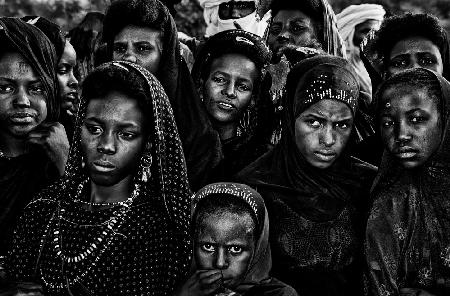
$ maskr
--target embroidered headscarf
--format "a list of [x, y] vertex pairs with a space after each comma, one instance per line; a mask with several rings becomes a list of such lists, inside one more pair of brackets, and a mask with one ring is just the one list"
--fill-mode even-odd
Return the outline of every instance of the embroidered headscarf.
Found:
[[[448, 295], [450, 291], [448, 283], [450, 279], [450, 203], [448, 197], [448, 193], [450, 189], [450, 155], [449, 151], [450, 139], [450, 83], [440, 75], [430, 70], [418, 68], [406, 71], [395, 75], [388, 79], [380, 86], [380, 90], [377, 94], [377, 102], [381, 99], [386, 86], [393, 87], [405, 80], [421, 89], [429, 86], [419, 83], [425, 80], [434, 80], [434, 84], [440, 85], [438, 90], [441, 94], [432, 100], [437, 101], [441, 119], [442, 134], [439, 148], [421, 167], [411, 170], [406, 170], [397, 163], [386, 150], [372, 192], [373, 203], [367, 225], [366, 244], [366, 256], [370, 274], [371, 292], [375, 295], [398, 295], [400, 288], [421, 288], [434, 295]], [[380, 102], [377, 112], [379, 116], [382, 106]], [[389, 100], [396, 100], [394, 96]]]
[[56, 76], [56, 67], [57, 59], [54, 47], [50, 41], [40, 29], [17, 18], [0, 17], [0, 40], [7, 43], [15, 50], [22, 55], [24, 59], [28, 62], [42, 82], [44, 87], [46, 96], [47, 114], [46, 121], [54, 122], [58, 120], [60, 110], [59, 101], [57, 98], [58, 84]]
[[352, 64], [360, 80], [360, 84], [363, 90], [368, 91], [371, 95], [372, 89], [370, 77], [365, 67], [360, 58], [360, 48], [354, 44], [353, 40], [356, 26], [369, 20], [376, 20], [381, 24], [382, 21], [386, 12], [382, 6], [377, 4], [361, 4], [359, 5], [351, 5], [343, 10], [337, 16], [337, 23], [340, 34], [346, 45], [347, 57]]
[[[206, 199], [213, 194], [224, 194], [233, 196], [241, 199], [250, 206], [256, 218], [257, 241], [256, 242], [253, 256], [249, 263], [245, 277], [236, 289], [236, 292], [244, 293], [253, 287], [265, 282], [270, 281], [269, 272], [271, 268], [271, 257], [269, 241], [269, 223], [267, 211], [262, 198], [260, 194], [248, 186], [243, 184], [233, 183], [227, 183], [214, 183], [204, 187], [193, 196], [192, 207], [192, 218], [196, 216], [196, 211], [198, 203], [202, 200]], [[196, 264], [194, 261], [194, 271]]]

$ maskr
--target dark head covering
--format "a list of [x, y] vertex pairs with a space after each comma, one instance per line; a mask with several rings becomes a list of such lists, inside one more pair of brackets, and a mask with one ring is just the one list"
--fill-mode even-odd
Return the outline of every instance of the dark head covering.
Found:
[[351, 199], [353, 189], [360, 187], [357, 177], [351, 170], [352, 165], [348, 156], [345, 152], [331, 168], [321, 170], [310, 166], [299, 151], [295, 141], [295, 121], [299, 114], [315, 103], [323, 99], [334, 99], [345, 103], [355, 114], [358, 97], [358, 82], [348, 61], [343, 58], [331, 56], [316, 56], [302, 61], [295, 66], [288, 75], [286, 86], [287, 94], [284, 117], [284, 122], [281, 141], [274, 150], [268, 153], [239, 173], [238, 178], [243, 180], [246, 184], [283, 188], [289, 193], [286, 202], [292, 203], [293, 207], [302, 212], [311, 220], [332, 220]]
[[[74, 136], [64, 176], [57, 182], [43, 191], [26, 208], [16, 229], [14, 243], [10, 256], [10, 267], [15, 281], [33, 281], [45, 279], [44, 286], [53, 295], [60, 295], [70, 287], [73, 293], [76, 288], [92, 290], [91, 295], [110, 295], [117, 293], [124, 295], [147, 294], [168, 295], [188, 272], [191, 253], [191, 243], [189, 231], [191, 195], [189, 188], [183, 152], [169, 101], [161, 85], [153, 75], [138, 65], [127, 62], [110, 62], [95, 69], [86, 79], [84, 83], [91, 86], [100, 79], [107, 80], [110, 74], [118, 71], [126, 78], [131, 71], [144, 81], [144, 93], [139, 105], [150, 121], [149, 133], [132, 182], [133, 192], [126, 201], [104, 208], [97, 206], [93, 211], [86, 209], [86, 202], [82, 196], [84, 185], [89, 183], [88, 171], [84, 170], [81, 133], [89, 102], [83, 90]], [[74, 261], [67, 258], [87, 251], [78, 244], [87, 239], [98, 244], [95, 248]], [[52, 236], [62, 230], [67, 241], [76, 240], [74, 244], [60, 242]], [[96, 227], [92, 228], [85, 225], [101, 226], [107, 224], [111, 227], [104, 227], [102, 240], [96, 239], [103, 229]], [[65, 224], [61, 212], [72, 220], [77, 222]], [[54, 268], [64, 262], [65, 269]]]
[[163, 50], [159, 70], [155, 75], [161, 83], [169, 99], [175, 118], [185, 154], [190, 184], [194, 190], [206, 184], [208, 172], [207, 168], [216, 166], [222, 155], [220, 148], [220, 140], [218, 134], [212, 129], [205, 109], [202, 105], [188, 68], [180, 53], [180, 46], [175, 22], [166, 7], [159, 0], [119, 0], [112, 3], [105, 15], [103, 31], [103, 39], [107, 44], [110, 58], [112, 58], [112, 47], [115, 36], [126, 26], [131, 25], [152, 28], [162, 31]]
[[46, 93], [47, 115], [46, 121], [57, 121], [59, 116], [59, 101], [57, 98], [58, 85], [56, 75], [56, 55], [54, 47], [50, 41], [41, 30], [17, 18], [2, 17], [0, 20], [0, 39], [2, 46], [8, 44], [8, 50], [12, 49], [22, 55], [32, 67], [42, 82]]
[[[236, 287], [234, 292], [238, 292], [241, 295], [276, 295], [291, 296], [296, 295], [292, 288], [281, 282], [270, 277], [269, 274], [272, 264], [269, 240], [269, 222], [267, 210], [265, 206], [264, 201], [260, 194], [248, 186], [243, 184], [223, 182], [210, 184], [204, 187], [193, 196], [192, 205], [192, 218], [195, 219], [198, 214], [197, 210], [199, 203], [212, 195], [221, 194], [225, 199], [227, 195], [238, 198], [249, 205], [255, 218], [256, 238], [254, 253], [248, 265], [244, 280]], [[193, 271], [197, 270], [197, 263], [194, 261]], [[195, 225], [195, 220], [191, 222]]]
[[[372, 197], [373, 203], [367, 224], [366, 245], [366, 255], [370, 272], [369, 277], [372, 295], [379, 295], [398, 294], [401, 288], [412, 288], [423, 289], [431, 294], [439, 296], [449, 295], [450, 291], [448, 284], [450, 277], [450, 203], [449, 199], [450, 183], [450, 83], [440, 75], [427, 69], [413, 69], [392, 76], [380, 86], [380, 92], [376, 95], [381, 96], [386, 86], [394, 87], [406, 79], [410, 85], [415, 83], [418, 89], [429, 87], [430, 83], [423, 84], [424, 79], [434, 81], [433, 85], [438, 85], [438, 95], [436, 99], [440, 110], [442, 132], [440, 145], [436, 152], [419, 168], [407, 170], [395, 161], [388, 151], [384, 153], [382, 163], [372, 191]], [[382, 110], [379, 106], [378, 113]], [[391, 100], [397, 99], [393, 96]]]
[[33, 25], [40, 29], [43, 33], [47, 36], [54, 46], [58, 60], [60, 59], [64, 51], [65, 45], [66, 40], [64, 35], [59, 26], [55, 23], [43, 17], [37, 16], [25, 16], [21, 18], [21, 19], [28, 23]]

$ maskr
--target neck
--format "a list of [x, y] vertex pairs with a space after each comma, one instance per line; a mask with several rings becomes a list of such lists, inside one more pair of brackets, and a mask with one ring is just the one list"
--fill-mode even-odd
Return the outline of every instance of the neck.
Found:
[[130, 175], [125, 178], [116, 184], [109, 186], [104, 186], [96, 184], [91, 180], [91, 186], [90, 201], [93, 203], [108, 203], [124, 201], [129, 198], [132, 192], [132, 176]]
[[6, 156], [10, 157], [14, 157], [27, 153], [29, 150], [26, 140], [26, 138], [18, 138], [13, 136], [8, 133], [2, 132], [0, 130], [0, 151]]
[[237, 124], [233, 122], [234, 123], [217, 123], [217, 121], [214, 125], [215, 131], [216, 129], [219, 134], [219, 136], [221, 140], [226, 140], [235, 137], [237, 134]]

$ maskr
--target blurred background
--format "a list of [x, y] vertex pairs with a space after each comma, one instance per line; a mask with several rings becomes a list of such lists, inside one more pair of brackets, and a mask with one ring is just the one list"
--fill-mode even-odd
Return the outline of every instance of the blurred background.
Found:
[[[47, 17], [60, 25], [63, 29], [67, 31], [71, 29], [79, 23], [87, 12], [92, 11], [99, 11], [103, 13], [112, 0], [0, 0], [0, 15], [5, 16], [13, 16], [36, 15]], [[382, 4], [390, 14], [395, 14], [408, 11], [415, 13], [420, 12], [428, 12], [434, 14], [441, 20], [442, 24], [450, 34], [450, 0], [376, 0], [372, 1], [362, 0], [329, 0], [337, 14], [344, 8], [351, 4], [370, 3]], [[175, 10], [177, 11], [175, 18], [179, 30], [191, 36], [199, 37], [203, 35], [205, 27], [202, 12], [197, 0], [170, 0], [175, 2]], [[268, 7], [272, 0], [261, 0], [263, 7]], [[283, 0], [286, 1], [302, 1], [300, 0]]]

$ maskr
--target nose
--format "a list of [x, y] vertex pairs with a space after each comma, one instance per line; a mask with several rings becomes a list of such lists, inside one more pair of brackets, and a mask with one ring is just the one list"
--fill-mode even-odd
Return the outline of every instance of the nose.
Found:
[[138, 62], [136, 57], [135, 54], [132, 49], [132, 45], [130, 44], [128, 44], [127, 47], [127, 49], [122, 59], [123, 60], [128, 61], [134, 63]]
[[234, 84], [235, 83], [228, 83], [222, 91], [222, 94], [231, 99], [232, 99], [236, 97], [236, 90]]
[[334, 132], [332, 126], [325, 126], [320, 136], [321, 143], [325, 145], [326, 147], [330, 147], [334, 145], [336, 141]]
[[72, 71], [69, 78], [68, 84], [69, 88], [76, 90], [78, 89], [78, 81], [75, 76], [74, 77], [73, 71]]
[[288, 31], [286, 29], [282, 29], [284, 30], [278, 35], [277, 39], [276, 39], [278, 43], [283, 44], [289, 43], [290, 39], [290, 35]]
[[397, 126], [397, 131], [396, 136], [397, 142], [404, 143], [410, 141], [412, 138], [410, 131], [410, 129], [408, 125], [405, 121], [401, 121]]
[[19, 107], [30, 107], [30, 99], [26, 91], [23, 87], [20, 87], [17, 92], [15, 98], [13, 102], [14, 106]]
[[99, 153], [111, 155], [115, 153], [116, 151], [116, 145], [115, 141], [114, 136], [112, 133], [108, 133], [104, 132], [100, 137], [100, 139], [97, 146], [97, 150]]
[[227, 253], [225, 249], [219, 249], [216, 256], [215, 263], [215, 268], [220, 269], [227, 269], [228, 267], [229, 266]]

